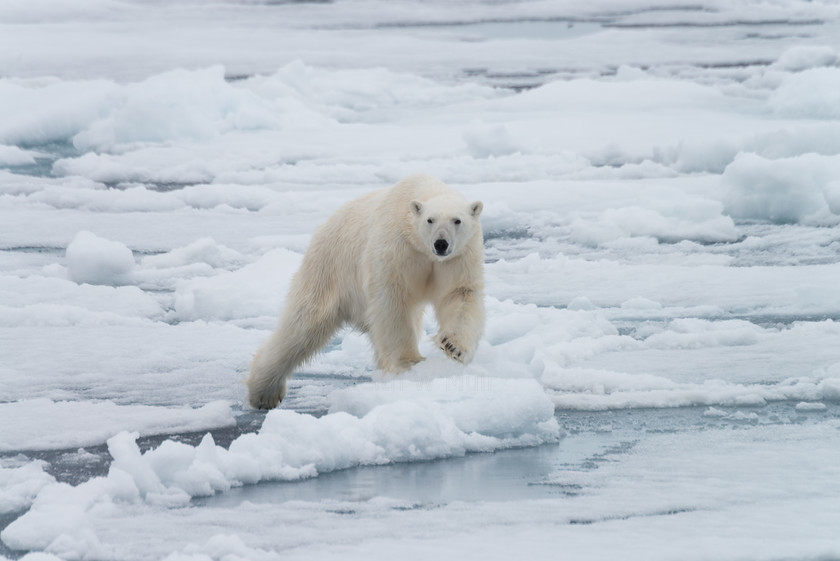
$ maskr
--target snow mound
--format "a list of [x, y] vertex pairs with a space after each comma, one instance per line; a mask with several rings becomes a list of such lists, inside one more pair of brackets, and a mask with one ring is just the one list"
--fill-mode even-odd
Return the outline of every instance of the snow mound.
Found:
[[[204, 320], [225, 320], [265, 316], [276, 316], [281, 309], [293, 274], [299, 267], [302, 259], [301, 255], [287, 249], [276, 249], [270, 251], [254, 262], [234, 271], [224, 272], [212, 277], [190, 279], [177, 282], [174, 314], [176, 319], [183, 321]], [[176, 255], [163, 258], [163, 262], [187, 258], [187, 256]], [[188, 253], [192, 253], [197, 247], [193, 246]]]
[[840, 63], [840, 58], [834, 49], [829, 46], [813, 46], [799, 45], [790, 48], [783, 52], [774, 65], [777, 69], [793, 72], [801, 71], [816, 67], [830, 66], [834, 66]]
[[115, 83], [106, 80], [72, 81], [45, 78], [19, 81], [9, 80], [0, 81], [0, 142], [7, 144], [29, 144], [34, 145], [67, 140], [76, 134], [99, 115], [101, 108], [118, 89]]
[[[541, 444], [553, 440], [557, 434], [557, 427], [553, 415], [553, 407], [540, 386], [531, 379], [515, 379], [495, 378], [467, 374], [453, 377], [411, 381], [399, 380], [358, 385], [332, 393], [331, 413], [347, 412], [359, 418], [396, 414], [392, 422], [403, 427], [394, 433], [417, 434], [422, 426], [439, 427], [442, 433], [458, 435], [452, 442], [465, 451], [486, 451], [513, 446]], [[429, 367], [446, 359], [433, 358], [427, 360]], [[405, 414], [413, 408], [414, 414]]]
[[178, 69], [151, 77], [144, 81], [124, 86], [113, 96], [110, 109], [105, 116], [93, 121], [73, 138], [74, 146], [80, 150], [110, 151], [122, 146], [135, 146], [139, 144], [175, 140], [208, 140], [225, 131], [249, 129], [275, 128], [280, 126], [271, 107], [251, 93], [232, 86], [225, 81], [224, 67], [216, 66], [210, 68], [192, 71]]
[[764, 220], [779, 224], [821, 221], [840, 213], [840, 190], [836, 181], [840, 174], [840, 156], [827, 156], [808, 154], [790, 158], [768, 159], [751, 153], [741, 153], [724, 171], [722, 180], [728, 192], [724, 201], [727, 213], [734, 218]]
[[54, 82], [0, 83], [0, 144], [24, 143], [35, 144], [71, 139], [76, 150], [116, 154], [157, 143], [212, 141], [227, 133], [238, 131], [274, 131], [295, 128], [330, 128], [338, 122], [379, 121], [378, 112], [398, 108], [412, 108], [454, 104], [498, 97], [501, 93], [489, 87], [472, 84], [447, 86], [421, 77], [389, 71], [381, 68], [327, 71], [296, 61], [283, 66], [274, 74], [233, 82], [225, 79], [225, 68], [219, 65], [194, 70], [176, 69], [154, 75], [144, 80], [122, 84], [101, 80]]
[[7, 468], [0, 465], [0, 515], [21, 511], [29, 507], [42, 488], [55, 482], [54, 478], [42, 470], [46, 463], [39, 461], [33, 461], [20, 466]]
[[791, 75], [782, 84], [771, 96], [768, 101], [769, 108], [776, 114], [787, 117], [822, 119], [840, 119], [840, 68], [828, 67], [813, 68]]
[[562, 432], [554, 416], [554, 406], [534, 379], [493, 379], [464, 374], [434, 379], [424, 379], [435, 368], [431, 367], [408, 379], [362, 385], [334, 392], [331, 412], [320, 418], [287, 410], [268, 411], [259, 432], [241, 435], [226, 449], [216, 445], [210, 433], [196, 447], [170, 440], [142, 454], [136, 442], [138, 433], [123, 432], [108, 440], [108, 448], [113, 460], [108, 476], [92, 479], [75, 487], [55, 483], [42, 490], [28, 512], [10, 524], [2, 533], [2, 540], [12, 548], [58, 550], [61, 543], [80, 535], [96, 541], [96, 537], [83, 528], [86, 514], [118, 501], [166, 506], [184, 506], [192, 497], [206, 496], [241, 485], [273, 480], [295, 480], [354, 466], [437, 459], [518, 446], [530, 446], [559, 441]]
[[519, 143], [512, 135], [506, 125], [488, 125], [481, 123], [476, 123], [463, 132], [462, 137], [470, 154], [477, 158], [488, 158], [508, 155], [521, 151]]
[[653, 334], [646, 339], [646, 343], [649, 347], [660, 348], [684, 349], [710, 347], [751, 345], [757, 343], [763, 334], [762, 328], [750, 322], [741, 320], [719, 320], [713, 322], [695, 318], [678, 318], [669, 323], [669, 330]]
[[200, 263], [206, 264], [214, 268], [226, 267], [239, 262], [243, 260], [243, 256], [238, 252], [222, 245], [217, 244], [212, 237], [203, 237], [185, 246], [173, 248], [172, 250], [162, 254], [146, 256], [141, 261], [142, 267], [157, 268], [175, 268]]
[[92, 284], [113, 285], [123, 284], [126, 280], [126, 276], [134, 269], [135, 263], [132, 251], [122, 243], [105, 239], [87, 231], [80, 231], [76, 235], [66, 249], [68, 277], [75, 282]]
[[718, 201], [695, 200], [685, 205], [678, 205], [662, 211], [634, 206], [605, 210], [593, 221], [581, 217], [573, 219], [572, 230], [575, 239], [592, 246], [602, 245], [629, 237], [650, 237], [666, 243], [674, 243], [684, 240], [690, 240], [705, 243], [722, 243], [735, 241], [738, 237], [738, 231], [731, 217], [722, 215], [723, 207]]
[[37, 161], [35, 159], [36, 153], [29, 150], [24, 150], [16, 146], [9, 146], [0, 144], [0, 166], [19, 166], [33, 164]]
[[387, 110], [399, 107], [417, 108], [469, 102], [479, 99], [490, 99], [504, 95], [490, 87], [469, 83], [453, 85], [446, 85], [415, 75], [391, 71], [383, 68], [366, 68], [346, 70], [327, 70], [310, 66], [298, 60], [281, 67], [274, 75], [249, 79], [243, 85], [264, 100], [277, 104], [287, 104], [292, 101], [324, 119], [334, 119], [340, 122], [382, 120], [377, 111]]

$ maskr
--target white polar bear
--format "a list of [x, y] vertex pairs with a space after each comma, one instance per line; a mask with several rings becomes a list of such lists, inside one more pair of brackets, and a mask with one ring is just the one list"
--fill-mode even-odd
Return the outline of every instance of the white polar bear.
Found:
[[418, 349], [425, 304], [432, 303], [440, 329], [434, 339], [449, 357], [465, 364], [471, 362], [484, 327], [483, 237], [479, 217], [484, 205], [480, 202], [470, 202], [439, 180], [423, 173], [409, 176], [390, 188], [374, 191], [344, 205], [315, 232], [301, 266], [292, 281], [278, 327], [254, 357], [247, 382], [251, 407], [265, 409], [274, 408], [285, 396], [286, 384], [294, 369], [321, 349], [339, 327], [348, 324], [370, 336], [378, 368], [390, 372], [400, 372], [423, 360]]

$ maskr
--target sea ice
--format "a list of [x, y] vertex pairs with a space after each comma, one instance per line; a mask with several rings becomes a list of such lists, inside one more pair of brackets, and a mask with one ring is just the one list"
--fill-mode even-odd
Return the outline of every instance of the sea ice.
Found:
[[[840, 238], [838, 8], [833, 2], [632, 0], [479, 2], [349, 0], [333, 2], [172, 2], [38, 0], [0, 3], [0, 463], [0, 558], [54, 559], [352, 559], [391, 554], [411, 558], [539, 558], [720, 559], [835, 558], [840, 551], [837, 405], [840, 400]], [[432, 312], [423, 317], [422, 363], [398, 377], [377, 372], [366, 335], [344, 330], [294, 376], [282, 408], [265, 414], [244, 407], [248, 363], [283, 311], [285, 292], [316, 227], [347, 201], [418, 170], [436, 174], [470, 198], [484, 201], [486, 330], [475, 360], [466, 368], [446, 360], [429, 336], [438, 329]], [[427, 468], [438, 474], [432, 495], [410, 476]], [[454, 492], [456, 470], [478, 490], [479, 500]], [[493, 459], [491, 474], [474, 471], [478, 458]], [[513, 479], [528, 494], [505, 494]]]

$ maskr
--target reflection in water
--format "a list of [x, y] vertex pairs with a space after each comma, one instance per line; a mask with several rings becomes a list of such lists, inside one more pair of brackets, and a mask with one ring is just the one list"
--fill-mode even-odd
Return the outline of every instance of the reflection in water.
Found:
[[560, 443], [532, 448], [515, 449], [483, 454], [471, 454], [464, 457], [437, 461], [404, 463], [348, 469], [324, 474], [314, 478], [296, 482], [281, 482], [246, 486], [209, 498], [195, 499], [197, 504], [226, 508], [244, 501], [255, 502], [281, 502], [294, 500], [315, 501], [323, 500], [364, 501], [383, 496], [423, 504], [444, 504], [454, 501], [499, 501], [546, 498], [568, 495], [570, 489], [559, 486], [544, 484], [551, 474], [564, 469], [587, 469], [593, 458], [620, 444], [622, 439], [619, 435], [605, 433], [580, 435], [564, 438]]

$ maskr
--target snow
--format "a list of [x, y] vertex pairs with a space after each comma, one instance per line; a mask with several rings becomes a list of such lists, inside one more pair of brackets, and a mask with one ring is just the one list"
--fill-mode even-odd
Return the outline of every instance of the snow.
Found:
[[0, 451], [43, 450], [59, 448], [80, 447], [102, 443], [117, 431], [131, 428], [145, 435], [166, 434], [177, 431], [199, 431], [217, 427], [234, 425], [235, 421], [229, 405], [221, 401], [211, 402], [196, 410], [156, 407], [144, 405], [118, 405], [109, 401], [65, 401], [57, 402], [42, 398], [0, 404], [0, 419], [4, 426], [19, 426], [14, 433], [4, 434], [0, 442]]
[[[171, 2], [41, 0], [0, 4], [0, 380], [0, 559], [357, 559], [396, 554], [409, 558], [554, 558], [561, 552], [576, 559], [802, 559], [839, 557], [840, 412], [840, 235], [840, 9], [831, 1], [627, 1], [401, 2], [346, 0], [335, 2]], [[487, 326], [475, 359], [467, 368], [450, 362], [430, 339], [437, 328], [431, 311], [424, 319], [423, 362], [397, 377], [377, 372], [366, 336], [344, 329], [292, 379], [282, 408], [264, 414], [247, 409], [243, 382], [252, 355], [273, 328], [314, 229], [346, 201], [417, 171], [432, 172], [484, 206]]]

